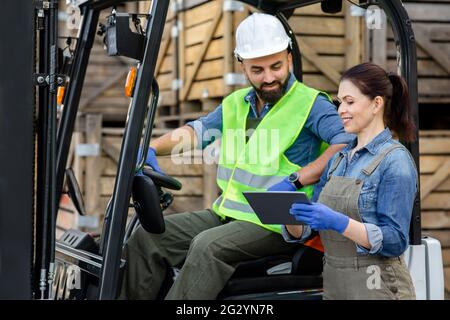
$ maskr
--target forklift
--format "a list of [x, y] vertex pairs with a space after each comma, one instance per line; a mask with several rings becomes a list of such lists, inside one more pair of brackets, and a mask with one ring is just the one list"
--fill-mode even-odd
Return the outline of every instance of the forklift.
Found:
[[[163, 233], [165, 229], [163, 212], [174, 199], [169, 191], [182, 189], [181, 183], [172, 177], [154, 171], [143, 164], [150, 142], [159, 95], [158, 85], [154, 75], [155, 67], [170, 1], [153, 0], [148, 14], [118, 13], [115, 8], [127, 0], [81, 0], [75, 1], [83, 17], [72, 57], [64, 57], [58, 47], [58, 0], [17, 1], [7, 0], [5, 6], [23, 13], [17, 21], [6, 19], [0, 22], [2, 30], [11, 29], [11, 22], [27, 30], [27, 37], [19, 39], [10, 36], [3, 43], [18, 46], [21, 51], [18, 55], [4, 46], [0, 47], [0, 61], [13, 61], [5, 73], [0, 73], [0, 83], [7, 90], [0, 90], [0, 148], [2, 155], [0, 170], [0, 259], [0, 299], [76, 299], [109, 300], [116, 299], [120, 291], [122, 272], [127, 262], [121, 258], [123, 245], [139, 224], [150, 233]], [[73, 171], [66, 166], [88, 62], [94, 39], [97, 34], [103, 37], [108, 56], [124, 56], [136, 60], [135, 77], [130, 90], [132, 98], [129, 107], [119, 158], [114, 190], [106, 209], [102, 232], [99, 238], [78, 230], [68, 230], [57, 240], [55, 235], [58, 207], [64, 183], [79, 215], [85, 214], [83, 200]], [[299, 245], [299, 250], [292, 256], [273, 256], [241, 263], [217, 299], [322, 299], [322, 256]], [[410, 230], [410, 245], [404, 257], [412, 276], [418, 299], [444, 299], [444, 283], [441, 248], [438, 240], [421, 236], [420, 195], [416, 196]], [[418, 129], [418, 100], [416, 47], [411, 22], [400, 0], [367, 0], [354, 4], [364, 9], [374, 5], [384, 11], [392, 27], [396, 45], [398, 72], [407, 80], [415, 123]], [[323, 11], [331, 14], [341, 12], [343, 0], [241, 0], [262, 12], [275, 15], [282, 23], [292, 40], [293, 72], [298, 80], [302, 81], [301, 50], [287, 21], [296, 8], [320, 3]], [[57, 119], [57, 90], [66, 82], [61, 119]], [[176, 275], [176, 270], [170, 268], [160, 294], [162, 300]], [[419, 165], [418, 140], [405, 145], [414, 157], [418, 169]], [[98, 27], [101, 10], [112, 10], [107, 20]], [[128, 210], [132, 206], [137, 214], [127, 223]], [[12, 94], [20, 86], [30, 90], [20, 95]], [[11, 108], [12, 100], [17, 107]]]

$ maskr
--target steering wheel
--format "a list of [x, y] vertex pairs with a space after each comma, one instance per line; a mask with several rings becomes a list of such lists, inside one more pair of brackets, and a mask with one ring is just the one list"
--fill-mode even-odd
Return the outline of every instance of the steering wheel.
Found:
[[149, 167], [145, 166], [143, 169], [143, 173], [146, 177], [147, 176], [153, 180], [156, 185], [165, 188], [173, 190], [180, 190], [182, 187], [182, 185], [178, 180], [163, 173], [158, 172], [154, 170]]

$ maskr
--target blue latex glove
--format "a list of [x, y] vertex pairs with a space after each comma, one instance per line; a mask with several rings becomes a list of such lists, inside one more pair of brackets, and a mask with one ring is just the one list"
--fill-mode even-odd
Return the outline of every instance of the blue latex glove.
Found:
[[[150, 166], [154, 170], [160, 173], [164, 173], [160, 168], [157, 162], [156, 156], [156, 152], [154, 148], [150, 147], [149, 146], [145, 162], [146, 165]], [[141, 146], [139, 149], [138, 155], [138, 159], [139, 157], [142, 151], [142, 150]]]
[[349, 217], [341, 213], [335, 211], [325, 205], [318, 203], [307, 204], [301, 203], [294, 203], [291, 207], [290, 212], [295, 218], [297, 220], [305, 223], [315, 230], [333, 230], [340, 233], [343, 233], [347, 227], [349, 222]]
[[280, 182], [275, 184], [270, 187], [269, 187], [268, 191], [296, 191], [296, 189], [294, 185], [288, 181], [288, 177], [287, 177]]

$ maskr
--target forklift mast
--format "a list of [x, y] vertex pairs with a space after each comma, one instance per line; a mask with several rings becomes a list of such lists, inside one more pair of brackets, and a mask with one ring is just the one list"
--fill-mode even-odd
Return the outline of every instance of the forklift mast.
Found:
[[25, 0], [6, 0], [1, 2], [4, 12], [14, 12], [14, 15], [4, 14], [0, 20], [0, 86], [0, 263], [0, 300], [7, 299], [32, 299], [32, 286], [31, 277], [33, 261], [33, 252], [34, 174], [35, 112], [35, 88], [33, 79], [34, 67], [34, 17], [33, 2]]

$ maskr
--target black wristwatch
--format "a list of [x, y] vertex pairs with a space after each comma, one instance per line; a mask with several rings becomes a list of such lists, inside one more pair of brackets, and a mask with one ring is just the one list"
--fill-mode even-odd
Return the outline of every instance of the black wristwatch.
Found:
[[296, 171], [288, 176], [288, 181], [295, 186], [296, 189], [300, 189], [304, 187], [302, 183], [301, 183], [299, 179], [300, 177], [298, 173]]

